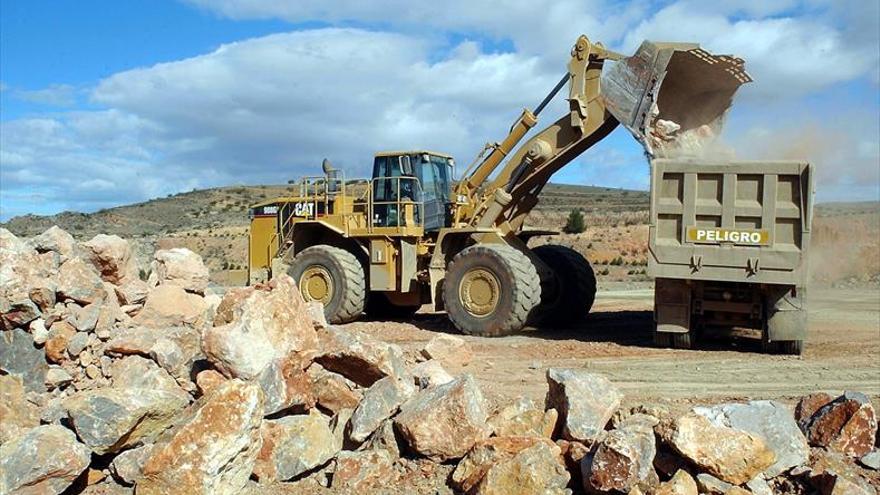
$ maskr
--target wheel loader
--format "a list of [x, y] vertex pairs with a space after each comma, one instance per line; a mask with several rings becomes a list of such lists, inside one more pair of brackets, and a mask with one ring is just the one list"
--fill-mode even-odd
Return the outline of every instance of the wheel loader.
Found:
[[[530, 249], [527, 244], [530, 237], [557, 233], [523, 229], [524, 222], [553, 174], [623, 124], [652, 157], [676, 146], [675, 138], [656, 130], [658, 123], [678, 126], [676, 136], [712, 127], [723, 118], [739, 86], [750, 81], [740, 58], [712, 55], [695, 44], [644, 42], [632, 57], [624, 57], [580, 35], [572, 49], [566, 73], [534, 110], [524, 109], [501, 142], [488, 144], [458, 179], [454, 179], [455, 162], [449, 154], [427, 150], [388, 151], [375, 154], [371, 179], [348, 180], [325, 159], [321, 176], [303, 178], [293, 188], [290, 196], [271, 199], [252, 206], [249, 245], [249, 279], [252, 284], [286, 271], [297, 282], [305, 300], [322, 302], [328, 322], [343, 323], [357, 319], [362, 314], [405, 317], [428, 303], [435, 311], [444, 311], [463, 334], [498, 336], [518, 331], [526, 325], [569, 324], [585, 319], [595, 298], [596, 280], [589, 262], [574, 250], [557, 244]], [[567, 85], [569, 111], [519, 144], [535, 128], [548, 103]]]

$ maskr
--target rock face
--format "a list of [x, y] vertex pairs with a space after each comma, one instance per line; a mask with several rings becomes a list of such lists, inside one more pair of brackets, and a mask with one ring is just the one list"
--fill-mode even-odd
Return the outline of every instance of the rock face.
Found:
[[790, 411], [782, 404], [771, 401], [752, 401], [746, 404], [734, 403], [724, 404], [708, 408], [695, 408], [695, 412], [708, 418], [718, 425], [726, 426], [748, 432], [762, 439], [765, 443], [776, 455], [776, 462], [764, 471], [764, 476], [769, 479], [777, 476], [793, 467], [806, 464], [809, 459], [810, 451], [806, 440], [797, 425]]
[[546, 375], [549, 387], [546, 400], [546, 407], [556, 409], [559, 414], [559, 422], [561, 426], [561, 435], [568, 440], [574, 440], [590, 444], [597, 440], [613, 414], [620, 405], [623, 396], [610, 382], [607, 378], [581, 370], [549, 368]]
[[31, 428], [38, 426], [40, 422], [40, 416], [38, 408], [26, 400], [25, 396], [26, 392], [20, 377], [9, 375], [0, 375], [0, 444], [6, 443]]
[[676, 422], [671, 441], [673, 447], [683, 456], [710, 474], [735, 485], [740, 485], [747, 482], [773, 465], [776, 461], [776, 456], [761, 438], [743, 431], [714, 424], [704, 416], [691, 412], [679, 418]]
[[332, 488], [342, 493], [363, 494], [375, 492], [387, 484], [393, 473], [393, 464], [394, 460], [389, 452], [382, 450], [354, 452], [342, 452], [337, 456], [335, 469], [332, 480]]
[[138, 269], [129, 242], [115, 235], [99, 234], [82, 245], [90, 251], [90, 260], [101, 274], [102, 279], [115, 285], [119, 285], [138, 279]]
[[28, 391], [41, 392], [46, 390], [45, 381], [48, 365], [42, 351], [34, 346], [33, 337], [23, 329], [18, 328], [13, 330], [0, 332], [0, 370], [7, 374], [19, 377]]
[[414, 385], [404, 380], [391, 377], [386, 377], [377, 381], [368, 389], [360, 403], [355, 409], [350, 420], [350, 427], [349, 438], [358, 443], [363, 442], [370, 435], [379, 428], [382, 423], [396, 413], [400, 405], [416, 391]]
[[0, 446], [0, 493], [12, 493], [24, 495], [57, 494], [67, 489], [80, 474], [88, 467], [90, 460], [89, 450], [77, 441], [76, 436], [69, 430], [59, 425], [44, 425], [32, 429]]
[[434, 460], [443, 461], [462, 457], [476, 442], [489, 436], [490, 432], [486, 423], [487, 415], [484, 399], [472, 376], [466, 374], [449, 383], [419, 392], [401, 407], [401, 412], [395, 419], [395, 425], [413, 452]]
[[421, 353], [426, 359], [438, 361], [445, 365], [449, 365], [466, 366], [472, 359], [472, 354], [470, 347], [464, 339], [452, 335], [442, 334], [434, 337], [429, 341], [421, 351]]
[[151, 267], [150, 281], [155, 285], [161, 285], [166, 284], [179, 286], [189, 292], [203, 294], [209, 282], [209, 273], [200, 256], [186, 248], [175, 248], [156, 251]]
[[355, 335], [339, 328], [329, 327], [323, 340], [321, 353], [315, 360], [325, 368], [342, 375], [361, 386], [368, 387], [378, 380], [386, 376], [401, 377], [404, 373], [404, 369], [401, 349], [397, 346], [369, 338]]
[[855, 392], [846, 392], [841, 396], [817, 409], [806, 422], [805, 431], [810, 444], [821, 447], [825, 447], [833, 451], [852, 457], [861, 457], [868, 453], [872, 450], [877, 432], [877, 421], [875, 411], [869, 399], [863, 394]]
[[125, 388], [106, 388], [80, 392], [65, 400], [64, 404], [71, 422], [79, 437], [97, 454], [113, 453], [138, 444], [143, 441], [151, 441], [171, 425], [174, 417], [189, 403], [182, 395], [159, 389]]
[[265, 420], [261, 429], [262, 445], [254, 471], [260, 480], [280, 481], [291, 479], [326, 463], [335, 456], [341, 447], [336, 441], [329, 425], [329, 420], [316, 410], [312, 410], [308, 415], [287, 416], [277, 420]]
[[636, 415], [629, 418], [605, 437], [592, 457], [589, 466], [582, 466], [584, 486], [588, 491], [611, 492], [628, 492], [636, 487], [647, 487], [656, 485], [658, 479], [653, 466], [653, 461], [656, 454], [655, 438], [653, 428], [656, 424], [656, 418], [643, 415]]
[[149, 328], [159, 328], [179, 326], [188, 326], [198, 328], [204, 324], [204, 318], [207, 307], [203, 299], [196, 295], [185, 292], [182, 288], [172, 285], [158, 286], [150, 292], [143, 308], [134, 319], [135, 324]]
[[571, 493], [566, 490], [570, 477], [563, 464], [559, 447], [548, 439], [532, 437], [495, 437], [477, 443], [456, 468], [452, 476], [452, 484], [464, 493], [483, 494], [558, 494]]
[[143, 476], [136, 486], [138, 494], [190, 493], [195, 494], [234, 494], [241, 491], [253, 470], [257, 455], [261, 447], [260, 426], [263, 415], [263, 398], [259, 386], [236, 380], [231, 380], [222, 384], [194, 404], [172, 429], [168, 430], [159, 437], [143, 467]]

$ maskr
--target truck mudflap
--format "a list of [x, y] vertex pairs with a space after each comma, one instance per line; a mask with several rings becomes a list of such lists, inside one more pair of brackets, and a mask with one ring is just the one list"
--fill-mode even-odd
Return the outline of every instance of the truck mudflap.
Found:
[[806, 289], [802, 287], [789, 290], [787, 287], [768, 293], [766, 301], [767, 313], [766, 338], [767, 342], [794, 341], [802, 341], [806, 339], [807, 327], [806, 294]]

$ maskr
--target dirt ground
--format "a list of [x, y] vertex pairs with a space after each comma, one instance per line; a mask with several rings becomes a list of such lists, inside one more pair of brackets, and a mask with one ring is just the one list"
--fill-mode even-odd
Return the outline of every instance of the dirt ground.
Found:
[[[658, 349], [652, 346], [652, 291], [648, 289], [600, 291], [588, 324], [581, 328], [537, 331], [527, 330], [517, 335], [500, 338], [464, 337], [471, 345], [475, 358], [465, 367], [448, 367], [451, 373], [468, 372], [478, 379], [485, 394], [495, 403], [506, 403], [521, 395], [541, 401], [547, 389], [544, 373], [547, 367], [572, 367], [589, 369], [607, 376], [625, 392], [628, 405], [651, 403], [665, 404], [672, 410], [683, 409], [697, 403], [714, 403], [730, 399], [777, 399], [790, 403], [807, 392], [857, 390], [876, 398], [880, 397], [880, 289], [818, 289], [810, 291], [809, 310], [809, 334], [805, 354], [800, 357], [763, 354], [759, 342], [748, 339], [716, 338], [699, 341], [695, 350]], [[443, 314], [419, 314], [410, 322], [357, 321], [344, 327], [401, 345], [413, 358], [422, 345], [439, 332], [457, 333]]]

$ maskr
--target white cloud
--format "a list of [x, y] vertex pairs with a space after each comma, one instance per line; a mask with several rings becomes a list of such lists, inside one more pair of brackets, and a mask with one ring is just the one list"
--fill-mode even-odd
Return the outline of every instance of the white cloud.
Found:
[[69, 107], [75, 105], [76, 99], [77, 89], [73, 86], [66, 84], [54, 84], [45, 88], [37, 90], [27, 90], [19, 89], [14, 91], [14, 95], [18, 98], [22, 100], [43, 105], [59, 107]]

